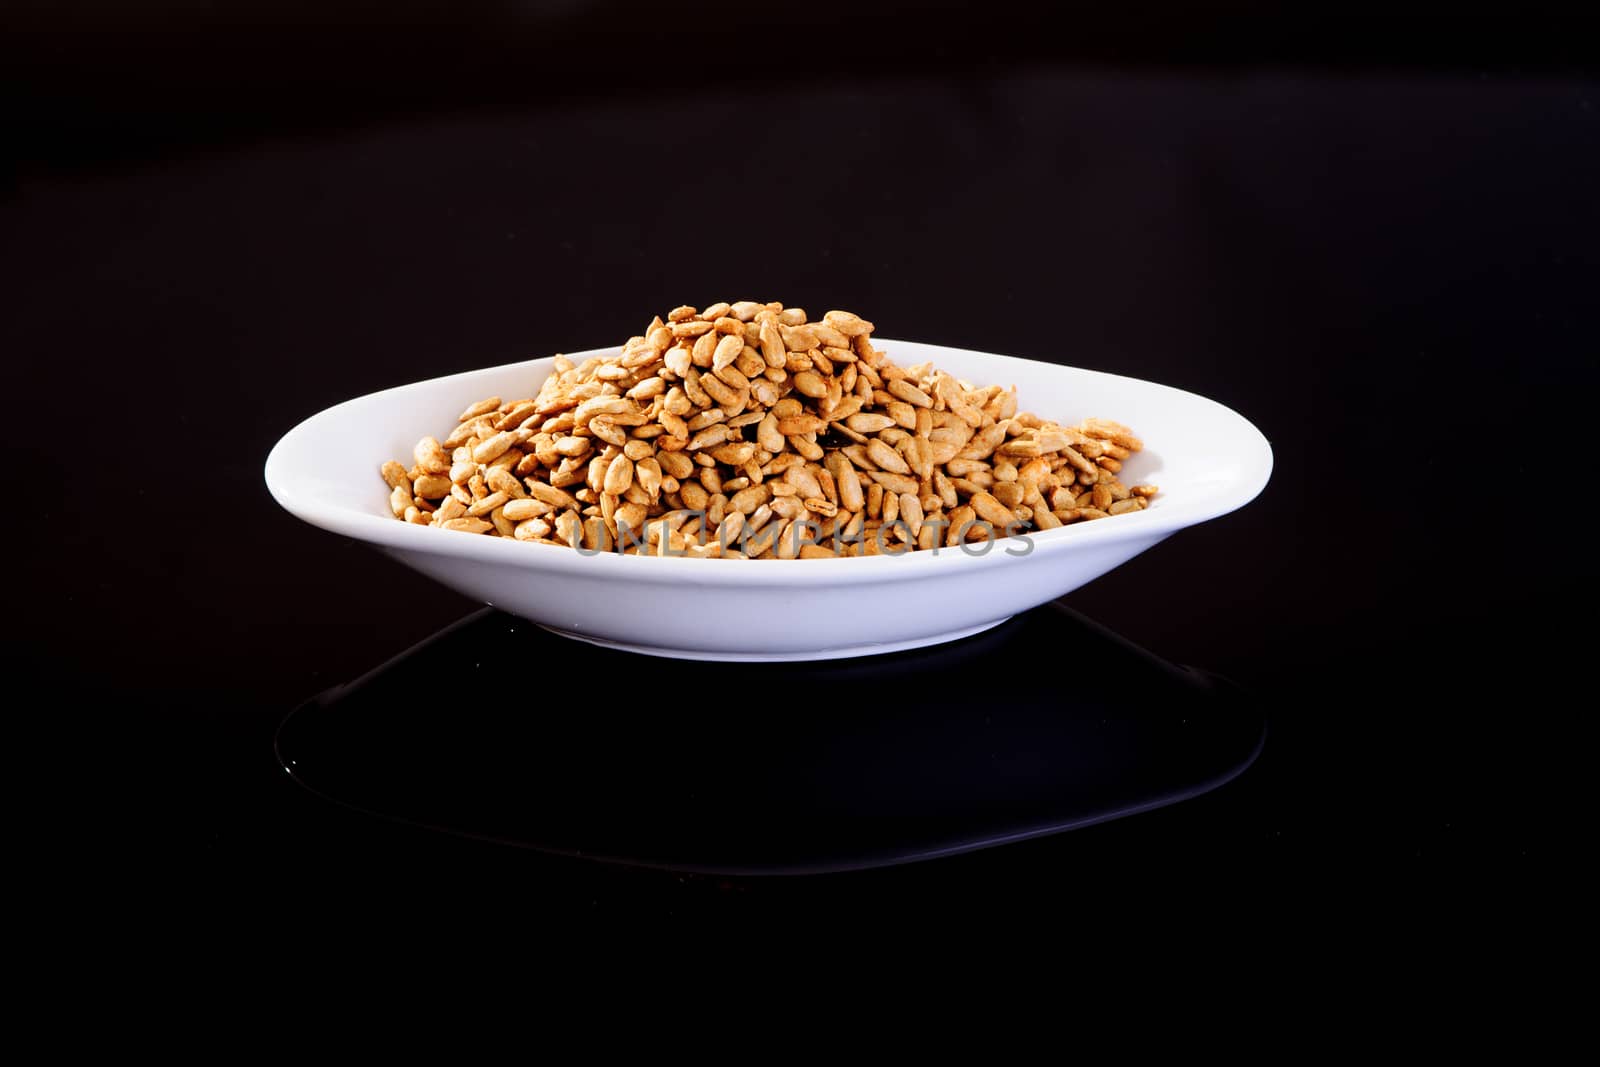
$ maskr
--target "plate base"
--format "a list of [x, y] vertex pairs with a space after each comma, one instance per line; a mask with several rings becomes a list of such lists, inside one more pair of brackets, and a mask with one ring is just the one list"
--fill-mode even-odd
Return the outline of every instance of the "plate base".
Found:
[[844, 659], [893, 653], [947, 643], [985, 632], [1008, 621], [1012, 617], [1008, 616], [976, 626], [901, 642], [879, 643], [797, 652], [728, 652], [628, 644], [585, 635], [537, 623], [545, 631], [566, 638], [606, 649], [665, 658], [719, 662], [759, 663], [764, 662], [802, 662]]

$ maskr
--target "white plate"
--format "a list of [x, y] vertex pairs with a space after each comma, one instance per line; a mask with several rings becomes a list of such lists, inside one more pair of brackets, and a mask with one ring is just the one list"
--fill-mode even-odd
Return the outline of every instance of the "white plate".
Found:
[[[392, 457], [408, 462], [417, 439], [449, 430], [458, 411], [484, 396], [534, 396], [549, 370], [549, 358], [474, 371], [385, 390], [342, 403], [307, 419], [279, 440], [266, 461], [265, 480], [275, 499], [292, 514], [323, 529], [373, 544], [408, 566], [458, 591], [570, 637], [656, 655], [709, 660], [806, 660], [865, 655], [933, 644], [973, 634], [1080, 587], [1183, 528], [1230, 512], [1253, 500], [1271, 476], [1272, 452], [1264, 436], [1243, 417], [1214, 401], [1170, 387], [1103, 373], [933, 345], [874, 339], [901, 366], [927, 361], [975, 384], [1017, 385], [1021, 408], [1066, 423], [1097, 415], [1129, 424], [1146, 444], [1120, 475], [1127, 484], [1155, 482], [1161, 491], [1146, 510], [1027, 535], [1026, 543], [997, 539], [981, 557], [953, 548], [888, 556], [782, 561], [662, 558], [599, 554], [412, 525], [392, 519], [379, 466]], [[570, 354], [574, 362], [618, 349]]]

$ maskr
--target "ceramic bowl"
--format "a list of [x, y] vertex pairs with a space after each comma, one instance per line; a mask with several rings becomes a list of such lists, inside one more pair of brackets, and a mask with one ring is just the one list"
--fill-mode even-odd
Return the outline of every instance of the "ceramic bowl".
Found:
[[[1234, 411], [1196, 394], [1132, 378], [986, 353], [876, 338], [873, 342], [903, 366], [926, 361], [977, 384], [1017, 385], [1021, 408], [1065, 423], [1100, 415], [1134, 427], [1147, 446], [1124, 465], [1125, 484], [1156, 483], [1161, 491], [1146, 510], [957, 549], [819, 560], [687, 559], [580, 553], [566, 548], [421, 527], [394, 520], [379, 468], [384, 460], [409, 457], [418, 438], [446, 433], [463, 407], [485, 396], [533, 396], [550, 369], [549, 358], [456, 374], [373, 393], [321, 411], [286, 433], [268, 456], [264, 477], [275, 499], [296, 517], [330, 532], [363, 541], [454, 590], [575, 639], [655, 655], [708, 660], [806, 660], [868, 655], [952, 641], [997, 625], [1013, 615], [1073, 591], [1186, 527], [1229, 513], [1254, 499], [1271, 476], [1272, 452], [1261, 432]], [[573, 361], [618, 350], [571, 353]]]

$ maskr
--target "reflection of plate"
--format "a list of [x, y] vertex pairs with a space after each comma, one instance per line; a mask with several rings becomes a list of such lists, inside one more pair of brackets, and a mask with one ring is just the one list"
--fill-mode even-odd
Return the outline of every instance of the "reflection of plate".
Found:
[[[398, 522], [388, 516], [386, 488], [377, 471], [384, 458], [410, 454], [416, 440], [483, 395], [533, 395], [550, 369], [547, 359], [453, 375], [371, 394], [323, 411], [291, 430], [267, 457], [266, 482], [281, 505], [310, 524], [381, 547], [402, 562], [464, 594], [569, 635], [636, 651], [698, 659], [829, 659], [916, 647], [976, 632], [1087, 583], [1184, 527], [1233, 511], [1260, 493], [1270, 475], [1272, 451], [1256, 427], [1224, 406], [1184, 391], [1119, 376], [931, 345], [883, 340], [880, 345], [903, 366], [927, 361], [975, 383], [1016, 384], [1023, 407], [1065, 422], [1101, 415], [1133, 425], [1147, 444], [1125, 467], [1124, 480], [1157, 482], [1162, 491], [1147, 510], [1028, 535], [1024, 544], [998, 540], [981, 556], [955, 549], [877, 557], [761, 562], [580, 554], [565, 548], [447, 532]], [[616, 349], [572, 354], [575, 361]]]
[[[829, 871], [905, 862], [1043, 836], [1168, 805], [1218, 787], [1245, 769], [1260, 749], [1265, 725], [1259, 708], [1225, 683], [1165, 663], [1058, 604], [1051, 603], [959, 643], [877, 657], [821, 663], [728, 663], [716, 668], [717, 693], [769, 695], [752, 700], [652, 698], [563, 702], [417, 700], [447, 677], [470, 689], [474, 677], [512, 663], [559, 661], [567, 678], [631, 678], [642, 668], [637, 655], [565, 641], [500, 612], [480, 611], [360, 679], [306, 704], [285, 721], [276, 740], [281, 765], [306, 788], [357, 809], [432, 828], [550, 851], [644, 865], [731, 874]], [[1069, 692], [995, 693], [994, 664], [1055, 662], [1063, 651], [1096, 668], [1082, 673]]]

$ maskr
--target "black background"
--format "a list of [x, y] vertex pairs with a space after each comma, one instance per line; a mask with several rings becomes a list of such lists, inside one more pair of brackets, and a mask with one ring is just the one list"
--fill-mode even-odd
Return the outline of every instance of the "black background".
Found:
[[[19, 537], [8, 643], [54, 737], [33, 761], [48, 782], [24, 814], [100, 877], [160, 888], [204, 886], [242, 904], [269, 884], [408, 899], [444, 882], [574, 916], [991, 898], [1056, 909], [1066, 901], [1314, 900], [1337, 884], [1369, 903], [1417, 883], [1541, 885], [1557, 761], [1576, 742], [1567, 686], [1584, 660], [1596, 587], [1580, 448], [1596, 383], [1595, 293], [1600, 290], [1600, 104], [1589, 25], [1542, 12], [1365, 15], [1232, 4], [1203, 16], [1160, 4], [1110, 16], [1013, 4], [766, 7], [575, 2], [450, 8], [343, 5], [55, 5], [11, 14], [4, 67], [8, 180], [0, 214], [1, 343], [23, 464], [9, 517]], [[424, 377], [621, 340], [670, 305], [749, 297], [867, 314], [883, 334], [1105, 369], [1214, 396], [1261, 426], [1277, 454], [1272, 485], [1246, 510], [1183, 533], [1068, 598], [1069, 604], [1162, 657], [1229, 675], [1270, 702], [1273, 732], [1261, 761], [1236, 783], [1178, 807], [1044, 841], [913, 867], [850, 876], [753, 883], [612, 869], [392, 827], [328, 808], [281, 780], [269, 750], [273, 725], [300, 700], [368, 669], [470, 610], [468, 602], [277, 510], [260, 481], [266, 451], [295, 422], [337, 400]], [[1008, 691], [1049, 697], [1049, 664], [994, 664]]]

